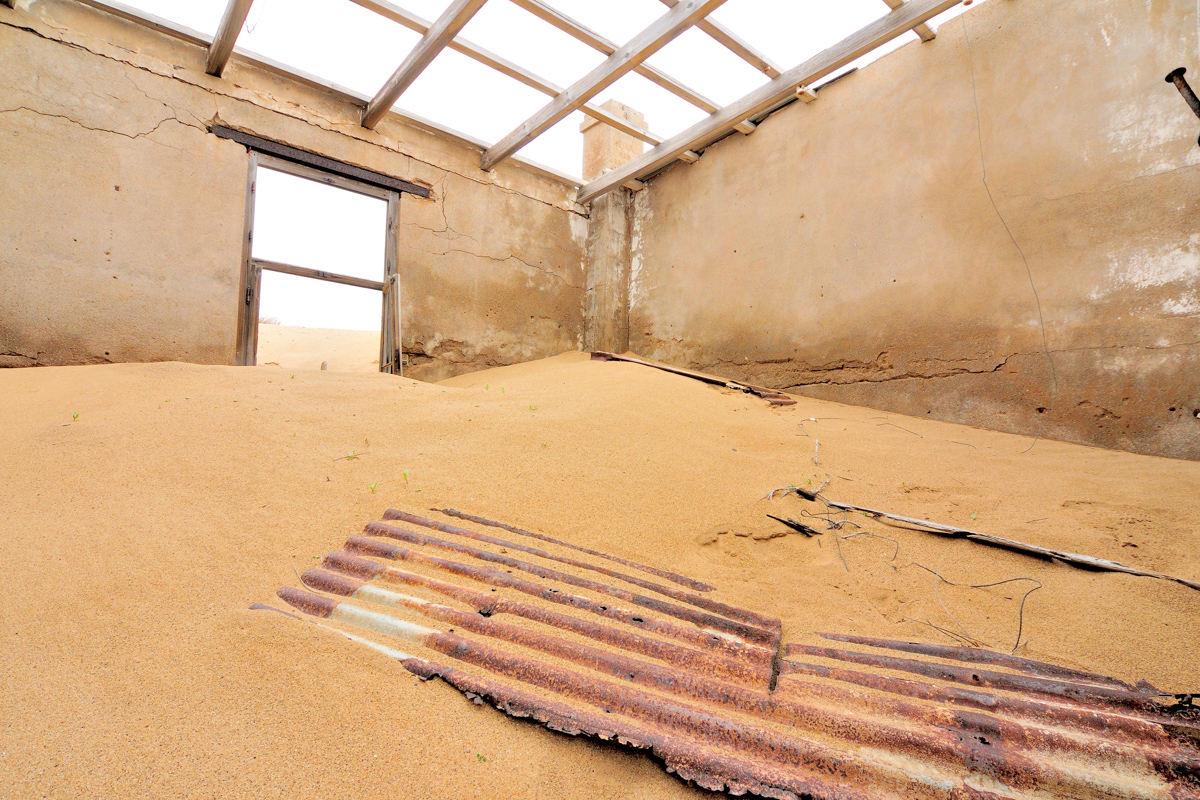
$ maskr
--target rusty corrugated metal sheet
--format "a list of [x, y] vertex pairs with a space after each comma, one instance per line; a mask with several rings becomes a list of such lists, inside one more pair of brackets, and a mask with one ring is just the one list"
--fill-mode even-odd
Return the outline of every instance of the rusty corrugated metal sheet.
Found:
[[[421, 678], [440, 677], [473, 699], [566, 733], [590, 735], [653, 751], [671, 771], [708, 789], [778, 798], [1200, 798], [1200, 711], [1151, 687], [989, 651], [823, 633], [829, 645], [782, 642], [780, 620], [697, 593], [712, 589], [702, 582], [450, 509], [443, 513], [475, 528], [393, 510], [302, 576], [303, 588], [285, 587], [278, 595], [306, 615], [369, 631], [373, 639], [355, 638], [390, 653]], [[499, 528], [549, 548], [492, 536], [483, 530]], [[405, 653], [388, 648], [402, 640]]]

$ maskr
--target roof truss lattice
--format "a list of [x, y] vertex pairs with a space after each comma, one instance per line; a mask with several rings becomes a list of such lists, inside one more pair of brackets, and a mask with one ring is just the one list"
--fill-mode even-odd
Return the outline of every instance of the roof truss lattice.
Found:
[[[641, 181], [675, 162], [694, 163], [704, 148], [734, 131], [751, 134], [757, 122], [781, 106], [797, 98], [809, 103], [817, 97], [815, 83], [910, 30], [927, 43], [936, 36], [928, 21], [965, 0], [881, 0], [891, 12], [791, 69], [786, 70], [709, 15], [727, 0], [659, 0], [669, 10], [622, 46], [559, 11], [547, 0], [492, 0], [512, 4], [607, 57], [604, 61], [566, 89], [462, 37], [458, 34], [488, 0], [453, 0], [438, 19], [431, 23], [387, 0], [349, 0], [422, 36], [420, 40], [378, 92], [371, 99], [354, 98], [363, 105], [361, 124], [373, 129], [444, 48], [456, 51], [551, 98], [546, 105], [501, 140], [482, 149], [481, 168], [490, 171], [575, 110], [648, 143], [650, 150], [579, 188], [578, 200], [585, 203], [621, 186], [640, 188]], [[724, 108], [646, 61], [653, 54], [693, 26], [771, 80]], [[692, 126], [666, 140], [589, 101], [630, 71], [635, 72], [708, 115]], [[207, 43], [206, 72], [219, 77], [231, 57], [254, 0], [229, 0], [216, 33]], [[162, 28], [161, 22], [109, 0], [82, 0]], [[307, 83], [313, 83], [311, 76], [296, 75]], [[288, 72], [276, 64], [267, 64], [276, 71]]]

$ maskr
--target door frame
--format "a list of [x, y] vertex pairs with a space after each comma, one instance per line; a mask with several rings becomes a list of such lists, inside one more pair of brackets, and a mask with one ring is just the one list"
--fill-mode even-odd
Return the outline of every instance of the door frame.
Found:
[[[239, 366], [254, 366], [257, 362], [258, 327], [262, 271], [267, 270], [381, 291], [383, 295], [380, 346], [380, 372], [402, 375], [401, 320], [401, 295], [398, 268], [398, 235], [400, 196], [399, 192], [251, 150], [249, 156], [242, 250], [242, 266], [239, 293], [240, 312], [237, 329], [236, 362]], [[269, 169], [382, 200], [387, 203], [384, 281], [375, 281], [256, 258], [252, 257], [257, 175], [259, 166]]]

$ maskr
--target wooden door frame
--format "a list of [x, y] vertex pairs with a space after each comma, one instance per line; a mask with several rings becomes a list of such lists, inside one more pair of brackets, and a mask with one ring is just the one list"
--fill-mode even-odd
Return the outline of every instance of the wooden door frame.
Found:
[[[402, 374], [402, 359], [400, 313], [400, 286], [398, 268], [399, 192], [350, 179], [340, 175], [250, 150], [249, 156], [242, 250], [242, 267], [239, 294], [240, 311], [237, 328], [236, 363], [240, 366], [254, 366], [257, 362], [258, 327], [262, 270], [268, 270], [381, 291], [383, 295], [381, 322], [380, 371]], [[382, 200], [387, 203], [384, 281], [375, 281], [260, 259], [252, 257], [257, 178], [259, 166], [265, 168]]]

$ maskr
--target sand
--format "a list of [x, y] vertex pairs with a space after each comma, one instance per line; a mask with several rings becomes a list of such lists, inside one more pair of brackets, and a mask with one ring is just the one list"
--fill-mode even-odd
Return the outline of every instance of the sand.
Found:
[[300, 327], [260, 323], [257, 357], [257, 365], [264, 367], [272, 367], [289, 371], [318, 369], [326, 361], [329, 371], [368, 373], [378, 373], [380, 338], [380, 332]]
[[[308, 625], [248, 608], [255, 601], [282, 605], [273, 592], [391, 505], [412, 511], [447, 504], [701, 578], [719, 587], [715, 597], [782, 617], [786, 641], [812, 641], [819, 630], [948, 642], [906, 616], [952, 626], [921, 563], [962, 584], [1030, 576], [1043, 584], [1027, 601], [1020, 654], [1179, 690], [1200, 689], [1200, 592], [1154, 579], [1086, 572], [972, 544], [861, 522], [893, 542], [864, 536], [842, 542], [844, 564], [829, 542], [784, 533], [765, 513], [800, 514], [800, 500], [761, 500], [772, 487], [830, 480], [828, 496], [1200, 579], [1200, 464], [1066, 445], [805, 399], [788, 408], [632, 364], [591, 362], [579, 353], [478, 373], [434, 385], [378, 374], [148, 364], [0, 370], [2, 516], [0, 602], [0, 784], [9, 797], [371, 797], [656, 798], [712, 796], [675, 780], [645, 755], [553, 733], [469, 702], [439, 681], [419, 684], [396, 663]], [[1007, 650], [1016, 636], [1018, 592], [943, 587], [940, 599], [970, 633]]]

